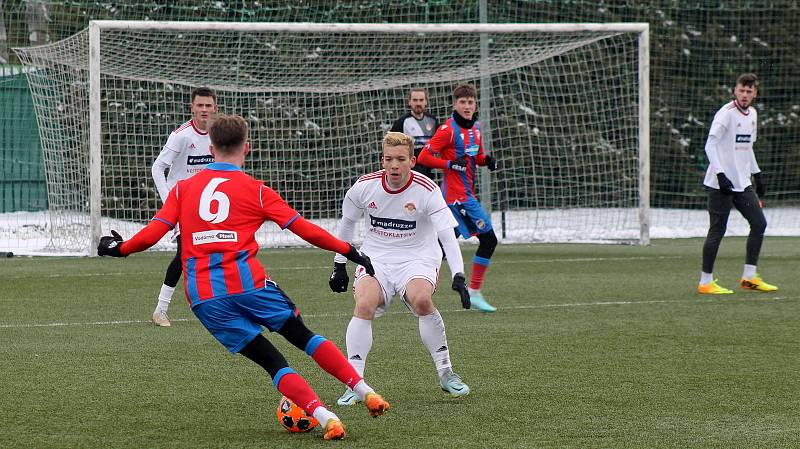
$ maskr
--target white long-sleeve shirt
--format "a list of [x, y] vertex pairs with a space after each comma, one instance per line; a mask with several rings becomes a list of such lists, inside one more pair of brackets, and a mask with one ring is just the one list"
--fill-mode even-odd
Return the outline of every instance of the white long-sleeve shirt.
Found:
[[[213, 159], [209, 150], [210, 140], [207, 131], [200, 131], [194, 124], [191, 119], [172, 132], [162, 150], [153, 165], [151, 172], [156, 186], [162, 201], [166, 201], [167, 195], [178, 181], [189, 178], [206, 167]], [[168, 175], [164, 175], [166, 170], [169, 170]]]
[[[464, 271], [462, 257], [453, 229], [457, 224], [445, 202], [439, 187], [426, 176], [412, 172], [407, 184], [398, 190], [392, 189], [385, 180], [385, 170], [363, 176], [349, 189], [343, 202], [342, 215], [337, 237], [348, 242], [352, 239], [357, 221], [363, 218], [366, 231], [361, 249], [369, 257], [384, 263], [402, 263], [412, 260], [426, 261], [438, 266], [443, 256], [436, 238], [441, 239], [452, 275]], [[333, 261], [340, 263], [347, 262], [345, 257], [337, 254]]]
[[709, 162], [704, 181], [704, 185], [712, 188], [719, 189], [717, 174], [723, 172], [732, 183], [734, 191], [740, 192], [751, 185], [751, 175], [760, 172], [753, 150], [753, 145], [756, 140], [757, 130], [757, 111], [750, 106], [745, 110], [741, 109], [735, 100], [721, 107], [713, 119], [705, 149]]

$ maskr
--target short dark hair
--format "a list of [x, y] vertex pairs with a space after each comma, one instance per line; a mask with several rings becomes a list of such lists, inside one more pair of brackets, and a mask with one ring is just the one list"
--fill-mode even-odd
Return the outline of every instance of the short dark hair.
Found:
[[462, 83], [457, 85], [453, 91], [453, 100], [455, 101], [461, 98], [477, 98], [477, 91], [475, 87], [471, 84], [467, 83]]
[[211, 88], [205, 87], [200, 87], [193, 90], [191, 94], [191, 102], [193, 103], [196, 97], [200, 96], [213, 98], [216, 104], [217, 99], [216, 94]]
[[408, 94], [408, 98], [410, 101], [411, 95], [414, 92], [421, 92], [426, 95], [425, 96], [426, 100], [428, 98], [427, 89], [426, 89], [422, 87], [415, 87], [410, 89]]
[[737, 79], [736, 84], [757, 89], [758, 87], [758, 80], [756, 75], [752, 73], [745, 73], [740, 75]]
[[248, 139], [248, 125], [242, 116], [234, 115], [216, 114], [211, 118], [208, 130], [209, 136], [215, 150], [225, 155], [231, 155], [237, 153]]

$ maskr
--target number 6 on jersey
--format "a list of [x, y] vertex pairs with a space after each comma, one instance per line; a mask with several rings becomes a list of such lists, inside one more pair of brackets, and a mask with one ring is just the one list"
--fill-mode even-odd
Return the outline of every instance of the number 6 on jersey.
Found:
[[[227, 219], [230, 211], [230, 201], [228, 197], [225, 193], [216, 190], [221, 184], [229, 180], [225, 178], [213, 178], [207, 185], [202, 192], [199, 204], [199, 214], [202, 219], [211, 223], [221, 223]], [[213, 201], [218, 202], [217, 213], [211, 212], [211, 206]]]

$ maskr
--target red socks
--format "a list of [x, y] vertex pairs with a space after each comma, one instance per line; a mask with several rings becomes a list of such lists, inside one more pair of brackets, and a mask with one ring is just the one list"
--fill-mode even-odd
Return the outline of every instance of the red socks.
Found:
[[324, 405], [316, 394], [311, 388], [304, 378], [289, 368], [283, 368], [288, 371], [283, 374], [279, 373], [276, 386], [279, 392], [303, 408], [308, 415], [312, 417], [314, 410], [320, 406]]
[[476, 290], [480, 290], [483, 282], [485, 274], [488, 268], [488, 263], [484, 264], [474, 261], [473, 262], [472, 269], [469, 288]]
[[314, 350], [310, 355], [321, 368], [342, 382], [352, 389], [362, 378], [358, 374], [335, 344], [327, 340], [323, 340]]

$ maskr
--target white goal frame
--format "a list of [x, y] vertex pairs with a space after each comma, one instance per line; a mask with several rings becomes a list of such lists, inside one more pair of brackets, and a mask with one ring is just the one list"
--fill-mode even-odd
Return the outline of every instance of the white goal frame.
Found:
[[[102, 149], [100, 71], [102, 36], [103, 30], [136, 30], [191, 31], [278, 32], [291, 33], [310, 32], [369, 33], [473, 33], [576, 32], [607, 32], [638, 33], [638, 78], [639, 200], [638, 216], [640, 225], [639, 244], [649, 245], [650, 214], [649, 159], [650, 150], [649, 71], [649, 23], [602, 23], [522, 24], [382, 24], [258, 23], [214, 22], [131, 21], [93, 20], [89, 24], [89, 127], [90, 230], [89, 255], [95, 255], [94, 248], [102, 235], [101, 222], [101, 187]], [[482, 122], [488, 136], [491, 129], [488, 108], [483, 108]]]

